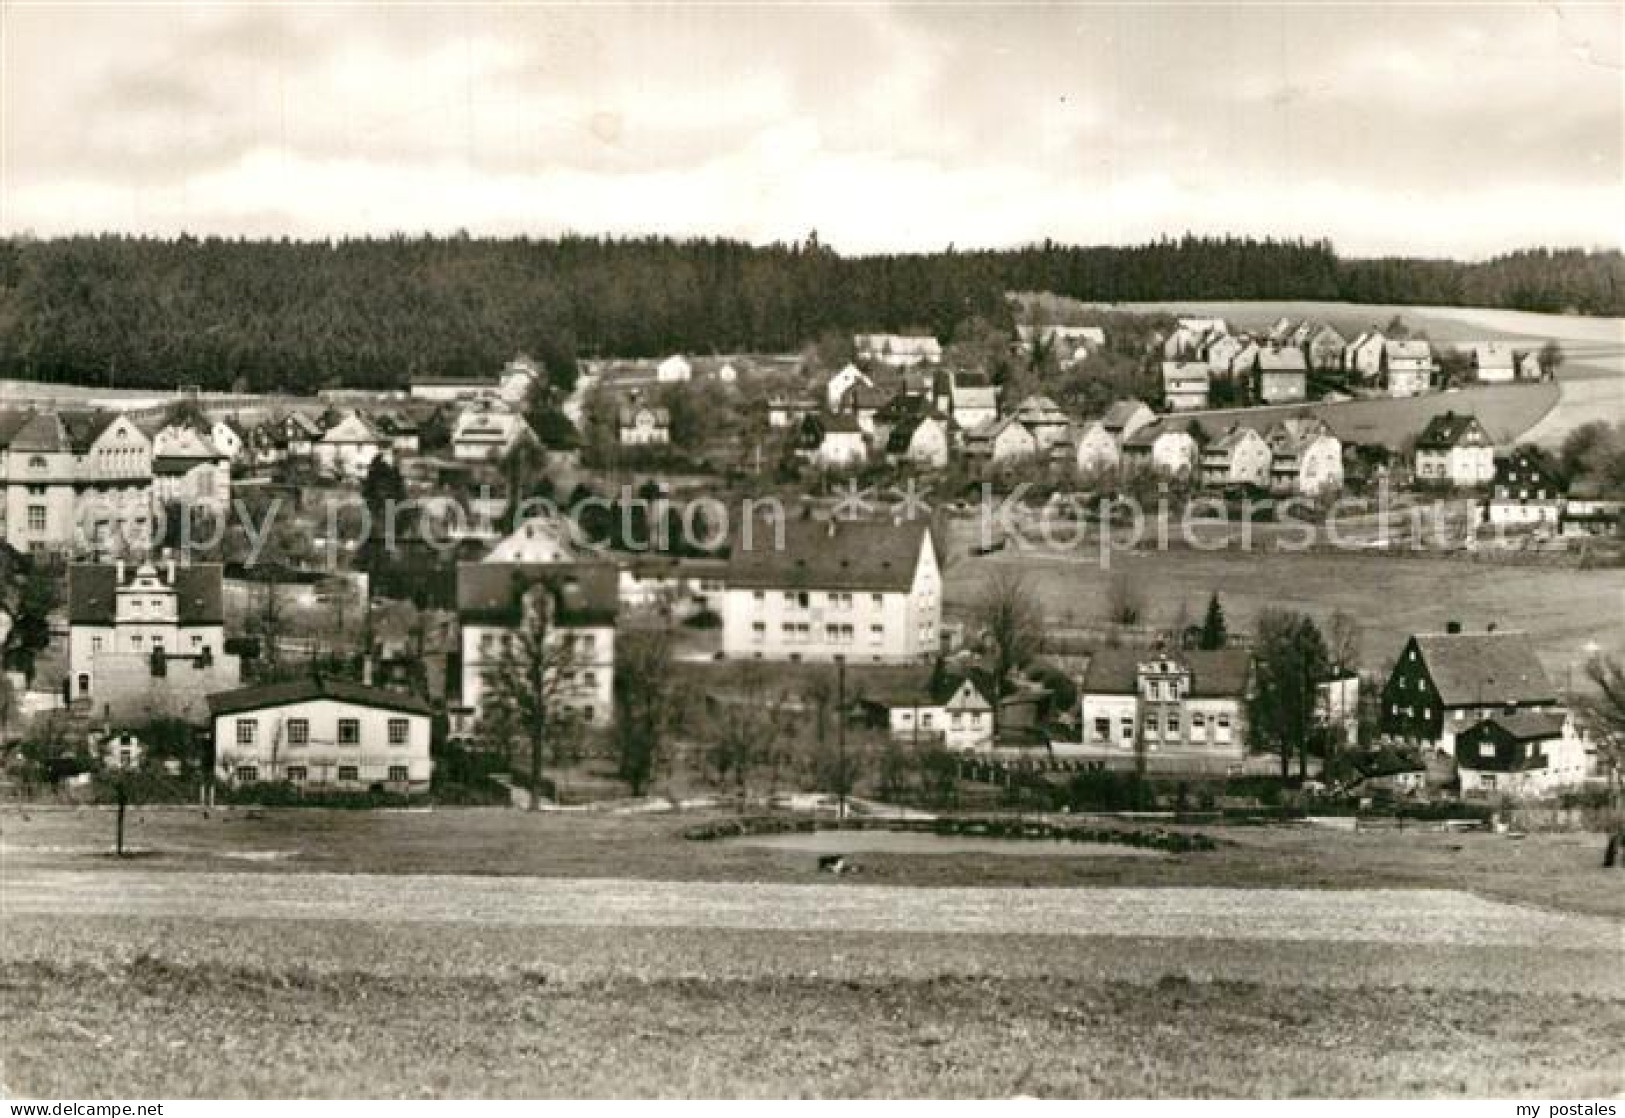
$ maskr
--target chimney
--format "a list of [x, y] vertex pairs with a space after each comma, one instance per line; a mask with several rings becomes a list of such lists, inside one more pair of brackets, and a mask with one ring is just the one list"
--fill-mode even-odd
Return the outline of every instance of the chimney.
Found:
[[830, 519], [827, 523], [826, 533], [828, 538], [834, 538], [837, 532], [837, 525], [834, 519]]
[[1446, 624], [1446, 633], [1454, 635], [1462, 633], [1462, 626], [1460, 621], [1456, 620], [1449, 620]]
[[1487, 625], [1487, 633], [1494, 633], [1497, 631], [1498, 623], [1492, 622]]
[[362, 684], [371, 687], [374, 681], [374, 657], [370, 649], [362, 655]]
[[121, 558], [115, 561], [115, 575], [117, 584], [122, 585], [125, 580], [125, 561]]

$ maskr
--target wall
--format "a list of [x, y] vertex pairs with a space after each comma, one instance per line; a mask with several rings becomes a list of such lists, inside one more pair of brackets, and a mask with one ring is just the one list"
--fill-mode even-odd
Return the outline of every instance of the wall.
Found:
[[[409, 783], [415, 788], [426, 787], [431, 779], [430, 722], [428, 715], [412, 715], [326, 699], [318, 699], [279, 707], [219, 716], [213, 720], [219, 778], [232, 782], [239, 765], [256, 765], [259, 781], [284, 779], [288, 765], [306, 766], [309, 785], [338, 784], [338, 766], [357, 766], [357, 779], [340, 786], [360, 788], [387, 781], [390, 766], [406, 765]], [[360, 740], [358, 745], [338, 745], [338, 719], [352, 717], [360, 722]], [[310, 722], [309, 742], [301, 746], [288, 742], [287, 722], [301, 717]], [[391, 718], [406, 718], [408, 730], [406, 743], [394, 746], [388, 742], [388, 724]], [[255, 743], [248, 745], [237, 744], [237, 721], [253, 721], [257, 727]]]

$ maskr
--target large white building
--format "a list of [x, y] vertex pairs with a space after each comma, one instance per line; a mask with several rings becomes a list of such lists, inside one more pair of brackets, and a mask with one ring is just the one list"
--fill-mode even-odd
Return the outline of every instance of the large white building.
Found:
[[[1158, 753], [1240, 761], [1247, 746], [1246, 705], [1252, 670], [1251, 653], [1245, 650], [1191, 651], [1105, 648], [1092, 656], [1080, 688], [1082, 739], [1076, 753], [1137, 752]], [[1056, 753], [1065, 751], [1058, 742]]]
[[943, 584], [932, 533], [924, 523], [806, 521], [784, 523], [781, 549], [773, 524], [753, 523], [750, 547], [737, 544], [722, 596], [722, 650], [725, 658], [829, 662], [842, 657], [853, 663], [910, 663], [935, 655], [939, 647]]
[[154, 435], [152, 443], [153, 499], [160, 507], [174, 505], [209, 509], [220, 515], [229, 509], [231, 500], [231, 457], [219, 448], [211, 433], [182, 424], [165, 426]]
[[549, 642], [570, 642], [573, 651], [556, 666], [557, 707], [553, 715], [595, 727], [612, 722], [618, 571], [604, 563], [485, 563], [460, 563], [456, 577], [461, 660], [460, 691], [451, 711], [454, 730], [469, 733], [482, 718], [490, 674], [499, 669], [539, 611], [546, 620]]
[[425, 791], [432, 778], [430, 707], [418, 697], [406, 693], [321, 677], [311, 678], [231, 690], [208, 696], [215, 746], [215, 773], [222, 782], [239, 785], [282, 780], [309, 789], [362, 790], [377, 788], [397, 792]]
[[1494, 442], [1475, 416], [1447, 411], [1432, 418], [1415, 444], [1414, 474], [1418, 481], [1442, 483], [1460, 487], [1471, 487], [1490, 484], [1495, 476]]
[[127, 544], [144, 546], [151, 541], [153, 476], [151, 440], [126, 416], [111, 412], [0, 411], [0, 539], [21, 551], [61, 551], [80, 546], [113, 551]]
[[534, 433], [522, 416], [503, 407], [478, 404], [467, 408], [459, 414], [451, 436], [452, 456], [459, 461], [499, 461], [521, 442], [539, 443]]

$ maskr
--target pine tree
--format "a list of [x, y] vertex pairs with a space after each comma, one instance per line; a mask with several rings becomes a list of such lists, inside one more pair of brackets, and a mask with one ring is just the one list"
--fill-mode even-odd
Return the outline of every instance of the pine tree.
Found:
[[1198, 645], [1201, 650], [1215, 650], [1222, 649], [1226, 646], [1228, 638], [1227, 626], [1222, 606], [1218, 595], [1215, 591], [1211, 596], [1201, 628]]

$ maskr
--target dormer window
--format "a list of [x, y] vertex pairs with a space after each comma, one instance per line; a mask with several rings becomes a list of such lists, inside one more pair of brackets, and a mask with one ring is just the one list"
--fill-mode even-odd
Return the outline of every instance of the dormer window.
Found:
[[28, 464], [28, 469], [36, 471], [44, 471], [47, 467], [47, 461], [42, 455], [35, 455], [30, 457]]

